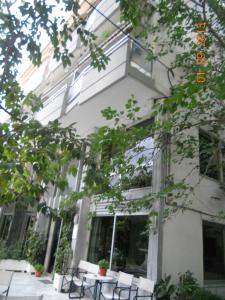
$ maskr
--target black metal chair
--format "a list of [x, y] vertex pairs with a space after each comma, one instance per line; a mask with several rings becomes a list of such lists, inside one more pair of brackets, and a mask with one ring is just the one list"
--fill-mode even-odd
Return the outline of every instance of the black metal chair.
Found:
[[[69, 284], [69, 298], [72, 299], [80, 299], [84, 297], [85, 295], [85, 291], [88, 290], [89, 290], [91, 294], [91, 288], [95, 288], [95, 284], [92, 284], [86, 281], [84, 274], [88, 272], [91, 273], [96, 273], [97, 275], [99, 267], [98, 266], [88, 262], [84, 261], [81, 260], [77, 269], [77, 270], [76, 274], [73, 274], [72, 278]], [[74, 295], [74, 294], [76, 291], [78, 295]]]
[[[118, 278], [116, 282], [104, 282], [104, 281], [100, 283], [100, 286], [99, 299], [102, 295], [104, 299], [111, 300], [129, 300], [131, 295], [132, 287], [133, 275], [122, 272], [119, 272]], [[105, 284], [110, 285], [114, 285], [114, 286], [113, 290], [109, 291], [103, 291], [103, 289], [102, 289]]]
[[[138, 300], [138, 298], [148, 298], [152, 299], [153, 298], [154, 286], [155, 285], [154, 281], [141, 277], [139, 277], [139, 280], [137, 285], [136, 294], [133, 300]], [[140, 294], [140, 289], [143, 292], [141, 293]], [[144, 291], [144, 295], [143, 293]]]

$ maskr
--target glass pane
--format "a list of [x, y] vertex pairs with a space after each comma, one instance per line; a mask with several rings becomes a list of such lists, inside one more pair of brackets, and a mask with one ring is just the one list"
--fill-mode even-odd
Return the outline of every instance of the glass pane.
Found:
[[96, 263], [101, 259], [105, 258], [109, 261], [110, 257], [111, 245], [112, 240], [113, 224], [113, 217], [95, 217], [97, 218], [93, 218], [90, 243], [88, 257], [88, 261], [93, 262], [91, 263]]
[[147, 216], [135, 216], [117, 217], [116, 226], [116, 233], [113, 254], [113, 258], [112, 269], [116, 271], [121, 271], [133, 274], [138, 277], [139, 276], [146, 276], [147, 270], [148, 239], [147, 222]]
[[200, 133], [199, 138], [199, 149], [200, 169], [200, 173], [206, 175], [210, 177], [218, 180], [219, 178], [219, 165], [218, 148], [218, 144], [219, 143], [214, 140], [213, 140], [208, 136]]
[[133, 42], [131, 50], [131, 66], [137, 68], [140, 72], [144, 73], [148, 76], [150, 76], [151, 72], [151, 65], [152, 63], [146, 59], [146, 53], [138, 43], [134, 42]]
[[146, 187], [152, 185], [152, 173], [153, 167], [154, 145], [154, 139], [151, 137], [147, 137], [141, 141], [134, 147], [130, 149], [125, 152], [125, 157], [130, 166], [132, 167], [133, 173], [132, 175], [127, 174], [122, 176], [118, 173], [112, 174], [111, 185], [113, 186], [117, 184], [120, 179], [124, 189]]
[[204, 223], [203, 224], [203, 241], [204, 263], [204, 279], [207, 280], [218, 280], [225, 279], [224, 260], [224, 238], [223, 231], [224, 233], [224, 228], [222, 225], [206, 222]]

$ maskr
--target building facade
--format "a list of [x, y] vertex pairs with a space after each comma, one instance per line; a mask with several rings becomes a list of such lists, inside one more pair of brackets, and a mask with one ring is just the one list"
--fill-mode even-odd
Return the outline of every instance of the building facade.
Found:
[[[179, 210], [175, 215], [166, 220], [161, 219], [165, 206], [160, 202], [158, 206], [159, 215], [152, 231], [146, 231], [148, 212], [144, 210], [131, 214], [126, 214], [118, 209], [113, 215], [108, 212], [103, 201], [96, 206], [90, 205], [90, 199], [83, 199], [78, 202], [77, 211], [73, 221], [72, 243], [73, 255], [71, 265], [76, 266], [81, 258], [95, 263], [102, 258], [108, 259], [112, 269], [117, 271], [121, 270], [139, 276], [149, 277], [155, 280], [165, 274], [171, 274], [174, 281], [178, 280], [178, 274], [190, 270], [198, 280], [200, 284], [208, 286], [215, 292], [225, 294], [225, 222], [215, 217], [220, 210], [224, 210], [224, 193], [220, 188], [220, 184], [223, 180], [223, 172], [219, 163], [223, 156], [218, 146], [218, 157], [205, 174], [204, 164], [207, 158], [199, 154], [192, 161], [184, 160], [180, 166], [174, 163], [172, 159], [168, 160], [162, 151], [152, 163], [153, 167], [151, 180], [142, 187], [135, 186], [126, 192], [128, 201], [139, 199], [152, 192], [158, 192], [161, 188], [162, 178], [170, 173], [174, 174], [174, 178], [178, 180], [185, 177], [191, 170], [193, 164], [201, 166], [191, 173], [190, 180], [193, 185], [197, 182], [194, 195], [189, 195], [193, 202], [183, 210]], [[99, 127], [106, 124], [101, 115], [101, 110], [109, 106], [121, 111], [132, 94], [136, 98], [141, 109], [139, 113], [142, 120], [148, 121], [154, 102], [157, 98], [167, 97], [170, 93], [170, 85], [167, 74], [168, 61], [145, 62], [146, 53], [139, 43], [129, 36], [130, 26], [120, 23], [120, 14], [118, 2], [114, 0], [102, 0], [93, 2], [97, 9], [92, 9], [85, 1], [81, 1], [81, 8], [82, 14], [87, 16], [86, 30], [91, 30], [98, 36], [97, 40], [110, 58], [107, 69], [99, 71], [92, 67], [90, 59], [76, 32], [73, 33], [73, 40], [69, 43], [74, 55], [71, 66], [64, 69], [62, 65], [52, 59], [52, 47], [48, 44], [43, 52], [43, 63], [38, 69], [31, 66], [26, 70], [20, 80], [25, 90], [33, 90], [43, 98], [43, 108], [35, 117], [44, 124], [57, 118], [65, 127], [76, 121], [79, 134], [84, 137], [93, 132]], [[41, 231], [45, 231], [48, 238], [45, 260], [45, 269], [49, 272], [53, 270], [55, 253], [57, 248], [61, 225], [61, 220], [54, 221], [49, 217], [38, 214], [35, 227]], [[85, 171], [81, 162], [77, 162], [79, 171], [76, 177], [69, 176], [69, 187], [67, 193], [82, 189], [82, 175]], [[10, 233], [12, 224], [12, 208], [9, 213], [3, 209], [1, 213], [1, 238]], [[62, 195], [55, 189], [45, 197], [47, 204], [53, 208], [58, 208]], [[206, 130], [195, 128], [191, 131], [198, 139], [200, 145], [201, 140], [211, 139]], [[26, 212], [21, 220], [27, 220], [36, 216], [35, 212]], [[24, 236], [28, 220], [24, 223], [19, 232]], [[145, 141], [149, 146], [153, 141], [153, 137], [149, 137]], [[90, 211], [95, 211], [95, 216], [90, 220], [88, 216]], [[108, 18], [114, 23], [108, 22]], [[117, 26], [124, 30], [119, 30]]]

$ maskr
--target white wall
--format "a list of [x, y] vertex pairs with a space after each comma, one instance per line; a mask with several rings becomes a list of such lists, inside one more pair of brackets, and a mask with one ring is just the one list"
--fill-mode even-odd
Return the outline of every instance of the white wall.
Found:
[[200, 284], [203, 284], [203, 251], [202, 228], [202, 222], [200, 214], [194, 212], [188, 211], [183, 212], [185, 213], [180, 212], [169, 220], [165, 222], [164, 226], [163, 237], [163, 261], [162, 266], [163, 274], [171, 274], [174, 282], [178, 281], [178, 272], [184, 272], [190, 270], [198, 280]]

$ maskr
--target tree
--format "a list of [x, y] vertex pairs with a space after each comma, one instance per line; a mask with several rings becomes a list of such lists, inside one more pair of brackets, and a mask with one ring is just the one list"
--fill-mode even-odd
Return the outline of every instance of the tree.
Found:
[[[179, 181], [172, 173], [163, 174], [161, 191], [149, 194], [145, 199], [128, 204], [128, 209], [134, 210], [143, 207], [151, 210], [158, 199], [167, 199], [168, 208], [166, 214], [189, 205], [190, 198], [195, 199], [195, 188], [200, 181], [190, 184], [190, 178], [201, 166], [194, 161], [195, 157], [201, 156], [205, 162], [202, 173], [206, 174], [212, 166], [217, 154], [215, 147], [219, 140], [224, 139], [225, 113], [224, 115], [225, 86], [225, 25], [224, 21], [225, 7], [225, 2], [220, 0], [213, 1], [209, 0], [197, 1], [193, 0], [187, 1], [182, 0], [174, 1], [165, 0], [155, 1], [136, 1], [120, 0], [121, 13], [123, 20], [132, 24], [133, 28], [133, 36], [138, 36], [140, 46], [145, 50], [147, 59], [160, 62], [167, 69], [168, 79], [170, 86], [169, 92], [158, 99], [154, 108], [153, 116], [155, 120], [151, 127], [151, 133], [155, 138], [154, 148], [160, 150], [167, 155], [167, 159], [174, 164], [182, 164], [186, 159], [192, 167]], [[101, 175], [101, 187], [104, 178], [109, 178], [110, 174], [117, 172], [122, 176], [122, 180], [108, 189], [108, 193], [100, 195], [100, 199], [105, 198], [113, 199], [116, 207], [120, 201], [124, 203], [125, 198], [122, 192], [124, 180], [132, 178], [135, 168], [127, 165], [127, 159], [124, 155], [126, 145], [129, 145], [131, 131], [125, 130], [125, 125], [118, 125], [119, 112], [109, 110], [107, 117], [115, 120], [115, 125], [123, 135], [118, 138], [112, 128], [111, 133], [111, 143], [116, 140], [120, 141], [124, 139], [125, 143], [119, 146], [120, 150], [116, 154], [117, 159], [105, 164], [106, 173]], [[210, 142], [202, 143], [193, 128], [205, 128], [213, 137]], [[132, 144], [137, 146], [142, 134], [138, 133]], [[103, 136], [108, 136], [110, 129], [103, 129]], [[139, 161], [138, 169], [143, 162]], [[110, 186], [106, 182], [105, 189]], [[136, 148], [136, 154], [141, 150]], [[224, 183], [220, 185], [224, 190]], [[108, 208], [113, 208], [111, 203]], [[220, 212], [223, 217], [225, 212]], [[223, 150], [221, 143], [219, 148]], [[193, 197], [187, 197], [188, 193]], [[103, 169], [99, 168], [100, 174]]]
[[[67, 184], [63, 171], [67, 167], [69, 173], [76, 174], [75, 166], [68, 168], [70, 160], [81, 159], [83, 150], [86, 145], [86, 141], [77, 135], [74, 124], [66, 128], [62, 128], [58, 121], [50, 122], [47, 126], [43, 126], [34, 117], [33, 113], [37, 112], [42, 106], [42, 101], [31, 92], [25, 95], [17, 80], [18, 69], [23, 61], [23, 53], [27, 54], [34, 65], [39, 66], [41, 62], [41, 51], [42, 43], [40, 38], [45, 31], [53, 46], [55, 60], [61, 60], [64, 66], [69, 66], [72, 55], [66, 47], [66, 42], [71, 39], [71, 33], [75, 25], [82, 41], [89, 48], [93, 59], [92, 64], [100, 69], [105, 66], [107, 59], [102, 50], [94, 42], [95, 36], [84, 29], [85, 22], [78, 14], [79, 6], [77, 1], [52, 1], [50, 5], [43, 1], [21, 1], [8, 0], [0, 2], [0, 41], [2, 50], [0, 56], [1, 73], [0, 86], [0, 109], [8, 115], [7, 121], [0, 124], [0, 199], [0, 204], [16, 203], [25, 207], [37, 203], [50, 186], [54, 185], [63, 191]], [[63, 15], [70, 11], [73, 15], [71, 28], [64, 20]], [[58, 5], [62, 7], [61, 14], [57, 13]]]
[[[218, 136], [224, 129], [225, 63], [225, 25], [224, 21], [225, 3], [221, 0], [202, 0], [179, 1], [161, 0], [153, 5], [148, 1], [139, 0], [135, 1], [119, 0], [123, 20], [131, 24], [133, 28], [132, 35], [139, 38], [141, 47], [146, 50], [146, 59], [156, 61], [173, 57], [167, 68], [168, 79], [171, 84], [170, 92], [156, 102], [154, 113], [155, 122], [148, 128], [135, 128], [127, 130], [126, 125], [120, 121], [120, 116], [126, 114], [128, 119], [134, 120], [138, 107], [133, 97], [128, 101], [125, 112], [117, 112], [108, 107], [103, 113], [107, 119], [115, 120], [115, 130], [108, 127], [101, 128], [98, 133], [85, 140], [78, 137], [73, 125], [67, 128], [61, 128], [59, 122], [53, 122], [44, 127], [31, 116], [31, 112], [37, 111], [40, 107], [40, 100], [32, 92], [25, 96], [16, 79], [17, 67], [21, 61], [24, 47], [28, 52], [31, 60], [36, 66], [41, 64], [41, 45], [39, 40], [42, 30], [46, 32], [54, 48], [54, 58], [62, 60], [64, 66], [69, 65], [72, 55], [66, 47], [66, 42], [71, 39], [71, 32], [76, 29], [84, 45], [89, 48], [93, 66], [99, 69], [105, 68], [108, 60], [102, 49], [96, 45], [94, 34], [84, 30], [85, 21], [79, 14], [79, 0], [55, 0], [53, 5], [49, 5], [44, 1], [21, 1], [18, 6], [16, 1], [5, 0], [0, 3], [1, 15], [0, 37], [2, 52], [0, 57], [1, 69], [1, 107], [9, 116], [10, 122], [1, 123], [1, 162], [0, 175], [1, 185], [0, 198], [2, 204], [16, 201], [26, 205], [38, 201], [51, 184], [64, 190], [66, 183], [61, 171], [73, 159], [82, 159], [89, 166], [86, 181], [87, 185], [82, 194], [73, 194], [73, 201], [85, 193], [91, 195], [101, 192], [101, 198], [108, 197], [114, 200], [112, 207], [125, 202], [123, 192], [131, 178], [135, 180], [135, 172], [143, 172], [144, 158], [140, 153], [144, 150], [141, 142], [149, 133], [155, 136], [153, 156], [156, 149], [168, 149], [172, 144], [177, 162], [194, 157], [198, 151], [198, 139], [189, 130], [194, 127], [210, 125], [209, 130]], [[178, 198], [188, 190], [193, 192], [193, 186], [187, 186], [187, 178], [183, 178], [180, 182], [174, 182], [172, 174], [166, 174], [163, 179], [163, 188], [158, 192], [150, 195], [129, 209], [134, 210], [143, 207], [151, 208], [155, 200], [172, 193]], [[99, 144], [108, 148], [118, 140], [123, 142], [117, 148], [117, 160], [103, 159], [101, 165], [96, 165], [94, 158], [99, 151]], [[54, 11], [59, 4], [67, 12], [72, 12], [72, 26], [65, 23], [62, 17], [56, 17]], [[114, 172], [120, 175], [113, 187], [108, 179]], [[83, 148], [88, 145], [91, 150], [84, 158]], [[13, 9], [17, 5], [18, 16], [14, 16]], [[150, 166], [142, 176], [145, 181], [145, 174], [151, 172]], [[139, 157], [134, 165], [133, 161], [135, 156]], [[76, 168], [68, 170], [75, 174]], [[48, 169], [45, 168], [48, 160]], [[199, 166], [194, 165], [193, 170]]]

